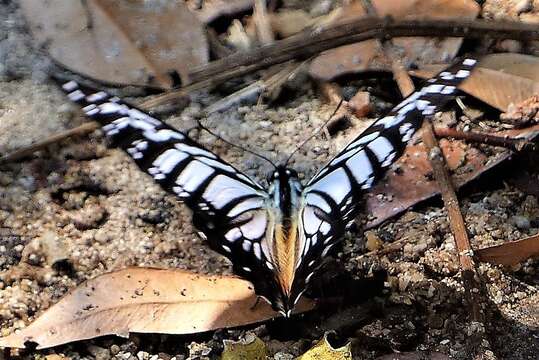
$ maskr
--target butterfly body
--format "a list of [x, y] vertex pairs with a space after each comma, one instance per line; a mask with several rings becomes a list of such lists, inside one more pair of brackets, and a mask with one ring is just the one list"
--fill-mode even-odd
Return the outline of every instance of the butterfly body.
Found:
[[212, 248], [231, 260], [234, 272], [252, 282], [256, 293], [268, 301], [276, 311], [288, 316], [316, 273], [322, 265], [323, 259], [343, 237], [344, 233], [358, 215], [363, 194], [375, 184], [401, 155], [411, 137], [419, 128], [424, 117], [432, 115], [456, 95], [456, 86], [468, 76], [476, 61], [472, 59], [464, 59], [427, 82], [425, 86], [402, 101], [387, 115], [376, 121], [349, 144], [303, 186], [294, 170], [283, 166], [277, 167], [264, 188], [212, 152], [204, 148], [186, 134], [171, 127], [141, 110], [101, 91], [81, 85], [74, 81], [63, 83], [62, 88], [71, 100], [81, 105], [87, 116], [100, 122], [105, 134], [113, 144], [125, 150], [140, 168], [148, 174], [167, 191], [179, 197], [192, 211], [194, 225], [207, 240]]

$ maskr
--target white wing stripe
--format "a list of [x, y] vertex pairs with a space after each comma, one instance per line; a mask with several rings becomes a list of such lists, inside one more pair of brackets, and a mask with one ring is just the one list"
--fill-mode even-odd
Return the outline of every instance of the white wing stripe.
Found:
[[193, 160], [187, 165], [181, 173], [176, 180], [176, 183], [182, 187], [186, 191], [190, 193], [194, 191], [216, 171], [208, 166], [196, 160]]
[[205, 200], [209, 202], [217, 209], [221, 209], [236, 198], [252, 195], [258, 195], [260, 194], [249, 186], [222, 174], [219, 174], [209, 183], [202, 196]]
[[208, 151], [201, 148], [190, 146], [183, 143], [179, 143], [175, 144], [176, 148], [189, 154], [193, 156], [200, 155], [215, 159], [218, 158], [214, 154]]
[[[168, 174], [182, 161], [186, 159], [188, 155], [175, 149], [168, 149], [159, 156], [153, 163], [154, 166], [158, 168], [160, 172], [164, 174]], [[147, 170], [151, 173], [151, 168]]]
[[362, 184], [366, 182], [370, 178], [374, 177], [372, 165], [367, 155], [363, 149], [356, 154], [348, 160], [346, 162], [346, 166], [348, 167], [358, 184]]
[[333, 198], [334, 201], [339, 205], [346, 196], [352, 191], [351, 184], [347, 175], [342, 168], [338, 168], [329, 174], [325, 176], [320, 180], [316, 183], [310, 187], [309, 191], [315, 190], [326, 194]]
[[367, 146], [375, 155], [379, 163], [383, 163], [386, 158], [393, 152], [395, 151], [394, 148], [389, 140], [382, 135], [374, 140]]
[[244, 200], [239, 203], [232, 208], [228, 213], [227, 216], [231, 218], [233, 218], [249, 210], [258, 209], [263, 207], [263, 202], [261, 198], [250, 198], [245, 200]]
[[318, 207], [319, 208], [328, 214], [331, 213], [331, 208], [330, 206], [323, 197], [315, 193], [308, 193], [306, 197], [306, 201], [309, 205]]
[[143, 132], [143, 136], [149, 140], [156, 142], [166, 142], [172, 140], [170, 139], [184, 140], [185, 136], [178, 132], [168, 129], [161, 129], [157, 131], [154, 130], [156, 129], [152, 129], [152, 130]]

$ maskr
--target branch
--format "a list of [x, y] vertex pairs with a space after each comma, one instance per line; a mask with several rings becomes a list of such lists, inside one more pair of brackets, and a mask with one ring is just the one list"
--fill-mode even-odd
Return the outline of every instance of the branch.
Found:
[[318, 54], [323, 51], [341, 46], [375, 38], [384, 39], [407, 36], [463, 37], [477, 39], [491, 38], [496, 39], [539, 40], [539, 29], [536, 25], [517, 22], [496, 22], [484, 20], [430, 20], [426, 19], [416, 20], [395, 20], [391, 18], [370, 18], [359, 19], [325, 28], [314, 28], [266, 46], [261, 46], [245, 52], [238, 52], [221, 59], [193, 69], [189, 73], [190, 83], [178, 90], [163, 95], [154, 99], [151, 105], [157, 105], [187, 94], [192, 91], [217, 85], [230, 79], [244, 75], [269, 66], [295, 59], [304, 59]]
[[444, 127], [437, 127], [433, 129], [437, 137], [448, 138], [452, 138], [458, 140], [463, 140], [470, 143], [476, 143], [502, 147], [515, 151], [519, 151], [529, 147], [531, 148], [535, 145], [530, 141], [524, 138], [512, 138], [506, 135], [502, 136], [493, 134], [474, 132], [466, 132]]
[[467, 233], [463, 217], [461, 213], [457, 197], [449, 173], [445, 164], [445, 160], [436, 140], [432, 125], [429, 121], [425, 121], [423, 128], [423, 141], [428, 152], [428, 157], [432, 165], [434, 177], [439, 185], [444, 205], [447, 210], [451, 230], [453, 234], [455, 241], [462, 272], [463, 285], [465, 290], [466, 299], [471, 309], [471, 317], [472, 321], [483, 322], [483, 317], [480, 308], [480, 302], [478, 299], [479, 285], [475, 278], [476, 273], [473, 258], [473, 253]]
[[18, 160], [22, 158], [26, 157], [32, 154], [37, 151], [41, 150], [52, 144], [57, 143], [65, 139], [73, 136], [82, 135], [95, 131], [99, 126], [98, 122], [91, 121], [93, 122], [88, 122], [69, 130], [58, 133], [51, 136], [42, 141], [23, 148], [10, 153], [4, 156], [0, 157], [0, 164]]

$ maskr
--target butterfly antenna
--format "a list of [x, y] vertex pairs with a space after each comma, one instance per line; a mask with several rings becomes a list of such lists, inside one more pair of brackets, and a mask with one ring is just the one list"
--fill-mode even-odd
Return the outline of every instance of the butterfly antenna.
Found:
[[295, 150], [290, 154], [285, 163], [284, 166], [286, 166], [289, 162], [295, 153], [301, 149], [304, 145], [318, 134], [324, 128], [335, 115], [340, 108], [343, 102], [343, 101], [342, 97], [335, 109], [325, 122], [314, 131], [312, 135], [307, 138], [295, 148]]
[[249, 149], [233, 143], [224, 138], [210, 129], [203, 125], [199, 118], [197, 116], [196, 121], [197, 123], [199, 128], [207, 132], [213, 136], [219, 139], [225, 143], [235, 148], [241, 149], [243, 151], [251, 154], [264, 160], [268, 162], [275, 168], [277, 168], [277, 166], [272, 160], [265, 156], [257, 153], [254, 151]]

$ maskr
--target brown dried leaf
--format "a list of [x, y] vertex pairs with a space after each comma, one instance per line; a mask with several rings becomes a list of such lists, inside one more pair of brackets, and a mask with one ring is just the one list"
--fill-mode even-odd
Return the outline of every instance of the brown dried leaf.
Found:
[[[539, 94], [539, 58], [534, 56], [518, 54], [491, 54], [482, 58], [478, 66], [467, 80], [459, 88], [469, 94], [494, 107], [502, 111], [507, 111], [510, 104], [514, 104], [522, 102], [534, 94]], [[421, 69], [410, 73], [422, 78], [429, 78], [440, 71], [444, 66], [436, 66], [425, 66]]]
[[293, 10], [288, 9], [275, 13], [270, 13], [271, 26], [278, 35], [282, 38], [288, 37], [301, 31], [307, 27], [313, 25], [315, 21], [306, 11], [302, 10]]
[[51, 57], [64, 66], [85, 76], [109, 83], [147, 85], [149, 84], [167, 88], [171, 87], [171, 79], [166, 75], [168, 71], [177, 70], [187, 82], [187, 72], [190, 68], [208, 63], [208, 44], [202, 24], [187, 8], [182, 2], [149, 2], [141, 0], [88, 0], [84, 1], [62, 0], [36, 1], [30, 0], [21, 0], [21, 6], [35, 38], [46, 47]]
[[[394, 166], [400, 171], [390, 171], [386, 177], [368, 194], [366, 201], [366, 210], [374, 217], [365, 225], [368, 229], [378, 225], [389, 218], [398, 214], [418, 203], [439, 194], [438, 184], [431, 178], [432, 170], [424, 146], [420, 144], [408, 146], [404, 154]], [[483, 173], [509, 158], [512, 152], [508, 151], [499, 152], [494, 156], [488, 157], [482, 152], [472, 147], [468, 147], [463, 141], [451, 141], [441, 140], [440, 145], [447, 160], [448, 165], [454, 173], [453, 180], [457, 188], [462, 186], [475, 179]], [[536, 138], [539, 133], [539, 124], [525, 129], [503, 131], [493, 135], [515, 137]]]
[[[391, 70], [391, 65], [385, 61], [377, 40], [371, 40], [344, 46], [324, 52], [311, 62], [310, 75], [318, 79], [328, 81], [340, 75], [375, 70]], [[391, 16], [397, 19], [410, 18], [429, 18], [448, 19], [452, 18], [473, 19], [478, 15], [480, 9], [476, 2], [471, 0], [437, 0], [427, 1], [407, 0], [396, 2], [392, 0], [373, 0], [372, 3], [379, 17]], [[393, 40], [395, 47], [402, 51], [402, 63], [412, 62], [419, 64], [446, 62], [453, 58], [460, 47], [462, 40], [454, 38], [444, 39], [419, 37], [402, 37]], [[365, 16], [365, 12], [359, 1], [343, 8], [342, 15], [338, 21], [348, 21], [354, 18], [360, 18]]]
[[[106, 335], [127, 336], [130, 332], [149, 333], [187, 334], [222, 328], [238, 326], [258, 322], [278, 316], [263, 300], [258, 302], [250, 282], [233, 277], [200, 275], [178, 270], [169, 270], [149, 268], [130, 268], [106, 274], [87, 281], [70, 292], [27, 327], [19, 332], [0, 339], [0, 347], [10, 347], [23, 348], [26, 341], [38, 343], [37, 349], [41, 349], [75, 341]], [[296, 311], [307, 311], [315, 306], [310, 300], [302, 299]]]
[[531, 258], [535, 257], [539, 257], [539, 234], [523, 239], [506, 243], [499, 245], [481, 249], [474, 251], [475, 255], [479, 261], [508, 266], [512, 266]]

